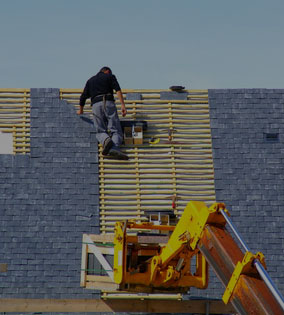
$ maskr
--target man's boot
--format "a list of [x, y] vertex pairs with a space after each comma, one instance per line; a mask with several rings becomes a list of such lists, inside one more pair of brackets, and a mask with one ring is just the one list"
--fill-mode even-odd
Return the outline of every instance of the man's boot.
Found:
[[113, 147], [114, 148], [111, 148], [109, 152], [109, 156], [111, 156], [116, 159], [121, 160], [129, 160], [129, 157], [118, 149]]
[[108, 154], [110, 150], [114, 145], [114, 144], [110, 137], [108, 138], [106, 138], [103, 145], [103, 149], [102, 154], [104, 155], [108, 155]]

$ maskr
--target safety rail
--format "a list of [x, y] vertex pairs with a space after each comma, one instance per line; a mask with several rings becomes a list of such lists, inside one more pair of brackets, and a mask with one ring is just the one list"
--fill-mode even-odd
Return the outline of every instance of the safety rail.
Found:
[[4, 133], [13, 133], [13, 154], [28, 154], [30, 151], [30, 89], [0, 89], [0, 131]]
[[[102, 146], [99, 146], [99, 172], [100, 194], [100, 224], [102, 233], [112, 233], [116, 221], [134, 219], [143, 220], [153, 211], [163, 212], [167, 211], [179, 216], [182, 212], [188, 200], [201, 200], [209, 204], [215, 203], [214, 171], [213, 162], [208, 97], [208, 90], [187, 90], [187, 100], [165, 100], [160, 98], [161, 92], [170, 90], [123, 90], [128, 113], [127, 118], [147, 121], [148, 128], [144, 133], [144, 142], [140, 145], [123, 145], [122, 150], [129, 155], [130, 161], [117, 161], [102, 157]], [[78, 108], [80, 95], [83, 91], [79, 89], [60, 89], [60, 97]], [[128, 99], [127, 93], [137, 93], [142, 95], [136, 100]], [[85, 115], [91, 115], [91, 108], [88, 102], [85, 107]], [[149, 143], [151, 138], [157, 138], [161, 141], [156, 144]], [[116, 99], [117, 108], [120, 115], [120, 102]], [[169, 129], [171, 133], [171, 141], [169, 144]]]

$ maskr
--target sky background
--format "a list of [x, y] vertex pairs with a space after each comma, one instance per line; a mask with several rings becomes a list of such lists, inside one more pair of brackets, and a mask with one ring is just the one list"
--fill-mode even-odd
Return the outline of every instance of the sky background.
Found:
[[284, 0], [276, 0], [234, 0], [103, 0], [0, 0], [0, 88], [28, 88], [43, 87], [66, 88], [83, 88], [87, 79], [96, 73], [104, 65], [110, 66], [117, 77], [122, 88], [129, 89], [166, 89], [172, 85], [181, 85], [193, 89], [222, 88], [283, 88], [284, 64]]

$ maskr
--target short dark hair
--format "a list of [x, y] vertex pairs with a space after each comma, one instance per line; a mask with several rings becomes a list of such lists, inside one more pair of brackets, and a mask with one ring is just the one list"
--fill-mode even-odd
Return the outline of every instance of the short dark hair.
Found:
[[105, 66], [101, 68], [100, 71], [101, 72], [109, 71], [111, 75], [112, 73], [112, 71], [109, 67]]

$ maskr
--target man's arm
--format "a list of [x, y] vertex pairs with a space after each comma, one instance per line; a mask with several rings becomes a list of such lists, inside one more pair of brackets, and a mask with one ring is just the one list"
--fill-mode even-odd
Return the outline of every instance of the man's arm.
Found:
[[80, 97], [80, 108], [77, 112], [78, 115], [82, 115], [84, 111], [84, 108], [83, 110], [86, 101], [90, 96], [88, 88], [88, 82], [87, 82], [83, 91]]
[[82, 115], [84, 112], [83, 108], [85, 107], [80, 105], [80, 108], [77, 112], [78, 115]]
[[121, 112], [123, 117], [125, 117], [127, 113], [127, 110], [125, 106], [123, 95], [120, 89], [118, 92], [117, 90], [117, 95], [120, 101], [121, 105]]

